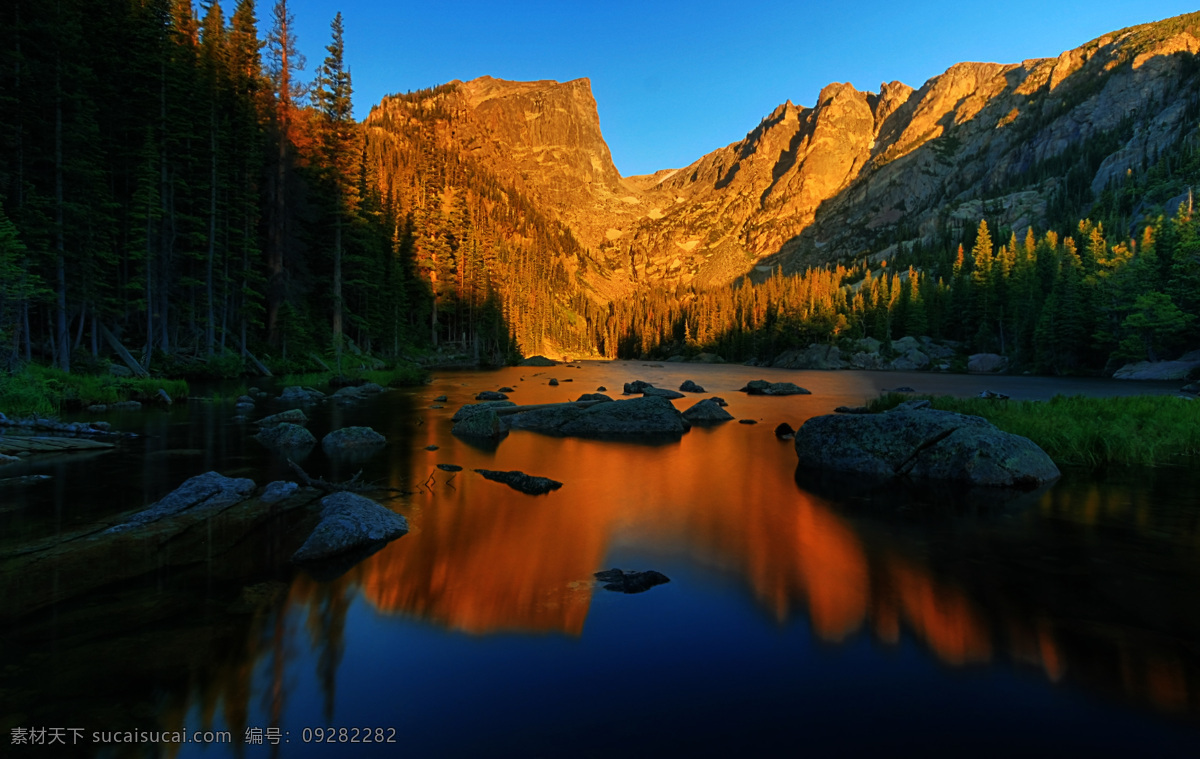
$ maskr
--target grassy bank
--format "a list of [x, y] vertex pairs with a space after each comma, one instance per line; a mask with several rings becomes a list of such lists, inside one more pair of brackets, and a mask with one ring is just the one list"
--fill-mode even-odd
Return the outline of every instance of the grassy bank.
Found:
[[885, 411], [904, 401], [919, 398], [929, 399], [934, 408], [983, 417], [1002, 430], [1028, 438], [1040, 446], [1057, 464], [1096, 467], [1115, 464], [1122, 465], [1154, 466], [1186, 463], [1186, 457], [1200, 455], [1200, 402], [1169, 396], [1137, 396], [1106, 398], [1056, 396], [1048, 401], [1004, 401], [943, 396], [917, 396], [889, 393], [867, 404], [872, 411]]
[[[348, 370], [342, 374], [347, 379], [375, 383], [384, 387], [418, 386], [424, 383], [427, 377], [426, 372], [416, 364], [402, 364], [396, 367], [378, 370]], [[280, 377], [277, 383], [280, 387], [295, 386], [328, 387], [335, 376], [335, 372], [317, 372], [315, 373], [291, 374]]]
[[109, 404], [128, 400], [147, 401], [154, 399], [159, 389], [164, 389], [174, 400], [187, 397], [189, 390], [186, 381], [154, 378], [144, 379], [118, 377], [110, 375], [69, 374], [55, 368], [29, 365], [16, 375], [0, 375], [0, 411], [10, 416], [20, 416], [29, 414], [52, 415], [63, 411], [80, 409], [95, 404]]

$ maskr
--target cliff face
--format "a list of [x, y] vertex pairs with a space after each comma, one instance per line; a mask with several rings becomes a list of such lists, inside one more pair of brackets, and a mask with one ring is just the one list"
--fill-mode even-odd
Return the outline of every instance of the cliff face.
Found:
[[[604, 142], [589, 82], [507, 82], [486, 77], [462, 84], [438, 96], [444, 113], [429, 139], [529, 197], [543, 214], [568, 226], [584, 249], [569, 266], [597, 302], [619, 297], [643, 286], [721, 286], [749, 273], [782, 267], [786, 270], [872, 253], [885, 256], [897, 246], [932, 237], [943, 230], [976, 225], [981, 218], [1016, 229], [1043, 221], [1049, 202], [1063, 202], [1069, 179], [1096, 194], [1173, 146], [1196, 125], [1200, 87], [1200, 13], [1119, 31], [1057, 56], [1014, 64], [961, 63], [914, 89], [898, 82], [883, 84], [877, 94], [834, 83], [825, 88], [812, 108], [783, 103], [740, 141], [714, 151], [686, 167], [638, 177], [620, 178]], [[404, 136], [405, 109], [428, 107], [410, 97], [385, 100], [367, 120]], [[1074, 196], [1083, 214], [1089, 199]]]

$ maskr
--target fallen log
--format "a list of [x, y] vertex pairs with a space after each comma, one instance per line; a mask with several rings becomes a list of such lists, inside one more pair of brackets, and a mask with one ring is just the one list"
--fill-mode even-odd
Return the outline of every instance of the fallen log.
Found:
[[134, 358], [115, 335], [105, 326], [101, 323], [100, 327], [102, 335], [112, 348], [134, 374], [136, 376], [142, 378], [147, 378], [150, 376], [148, 371]]
[[272, 377], [273, 375], [269, 369], [251, 353], [239, 339], [239, 345], [242, 351], [243, 356], [249, 359], [254, 366], [258, 369], [263, 376]]
[[30, 436], [2, 435], [0, 439], [0, 452], [10, 456], [22, 453], [57, 452], [98, 449], [110, 449], [115, 447], [113, 443], [104, 442], [83, 438], [73, 438]]

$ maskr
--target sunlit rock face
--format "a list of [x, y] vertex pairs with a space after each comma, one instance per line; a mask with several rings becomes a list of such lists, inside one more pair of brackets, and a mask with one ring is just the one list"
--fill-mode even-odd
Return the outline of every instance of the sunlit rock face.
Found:
[[[619, 176], [603, 137], [589, 80], [510, 82], [485, 77], [440, 90], [424, 99], [388, 98], [373, 110], [366, 124], [390, 130], [399, 139], [425, 141], [491, 173], [499, 182], [528, 196], [541, 213], [568, 226], [582, 247], [566, 268], [599, 301], [621, 297], [641, 286], [722, 286], [748, 274], [792, 270], [871, 252], [882, 259], [903, 243], [932, 238], [940, 225], [974, 228], [982, 216], [1018, 230], [1042, 223], [1048, 203], [1085, 147], [1105, 157], [1085, 169], [1092, 192], [1100, 192], [1175, 143], [1196, 124], [1191, 104], [1200, 90], [1194, 59], [1200, 48], [1200, 13], [1112, 33], [1055, 57], [1012, 63], [959, 63], [915, 89], [900, 82], [883, 83], [875, 93], [842, 82], [826, 85], [810, 108], [785, 101], [737, 142], [715, 150], [685, 167], [625, 178]], [[437, 110], [436, 128], [405, 129], [416, 109]]]

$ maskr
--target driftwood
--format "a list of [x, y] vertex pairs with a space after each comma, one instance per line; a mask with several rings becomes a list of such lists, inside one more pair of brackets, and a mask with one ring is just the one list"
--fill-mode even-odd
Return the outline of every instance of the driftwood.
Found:
[[239, 345], [244, 356], [250, 360], [252, 364], [256, 367], [263, 376], [272, 377], [273, 375], [269, 369], [251, 353], [239, 339]]
[[115, 447], [113, 443], [104, 442], [82, 438], [44, 437], [33, 437], [10, 435], [0, 436], [0, 453], [11, 455], [22, 453], [57, 452], [98, 449], [110, 449]]
[[105, 326], [101, 323], [100, 327], [102, 335], [112, 348], [135, 375], [141, 378], [149, 378], [149, 373], [129, 352], [121, 343], [117, 337]]
[[361, 481], [362, 471], [357, 472], [351, 479], [340, 483], [333, 483], [321, 478], [313, 478], [295, 462], [290, 457], [287, 461], [289, 466], [297, 476], [299, 482], [306, 486], [312, 487], [327, 493], [342, 492], [359, 492], [372, 489], [371, 486]]
[[333, 371], [316, 353], [310, 352], [309, 357], [313, 359], [324, 371], [331, 372]]

